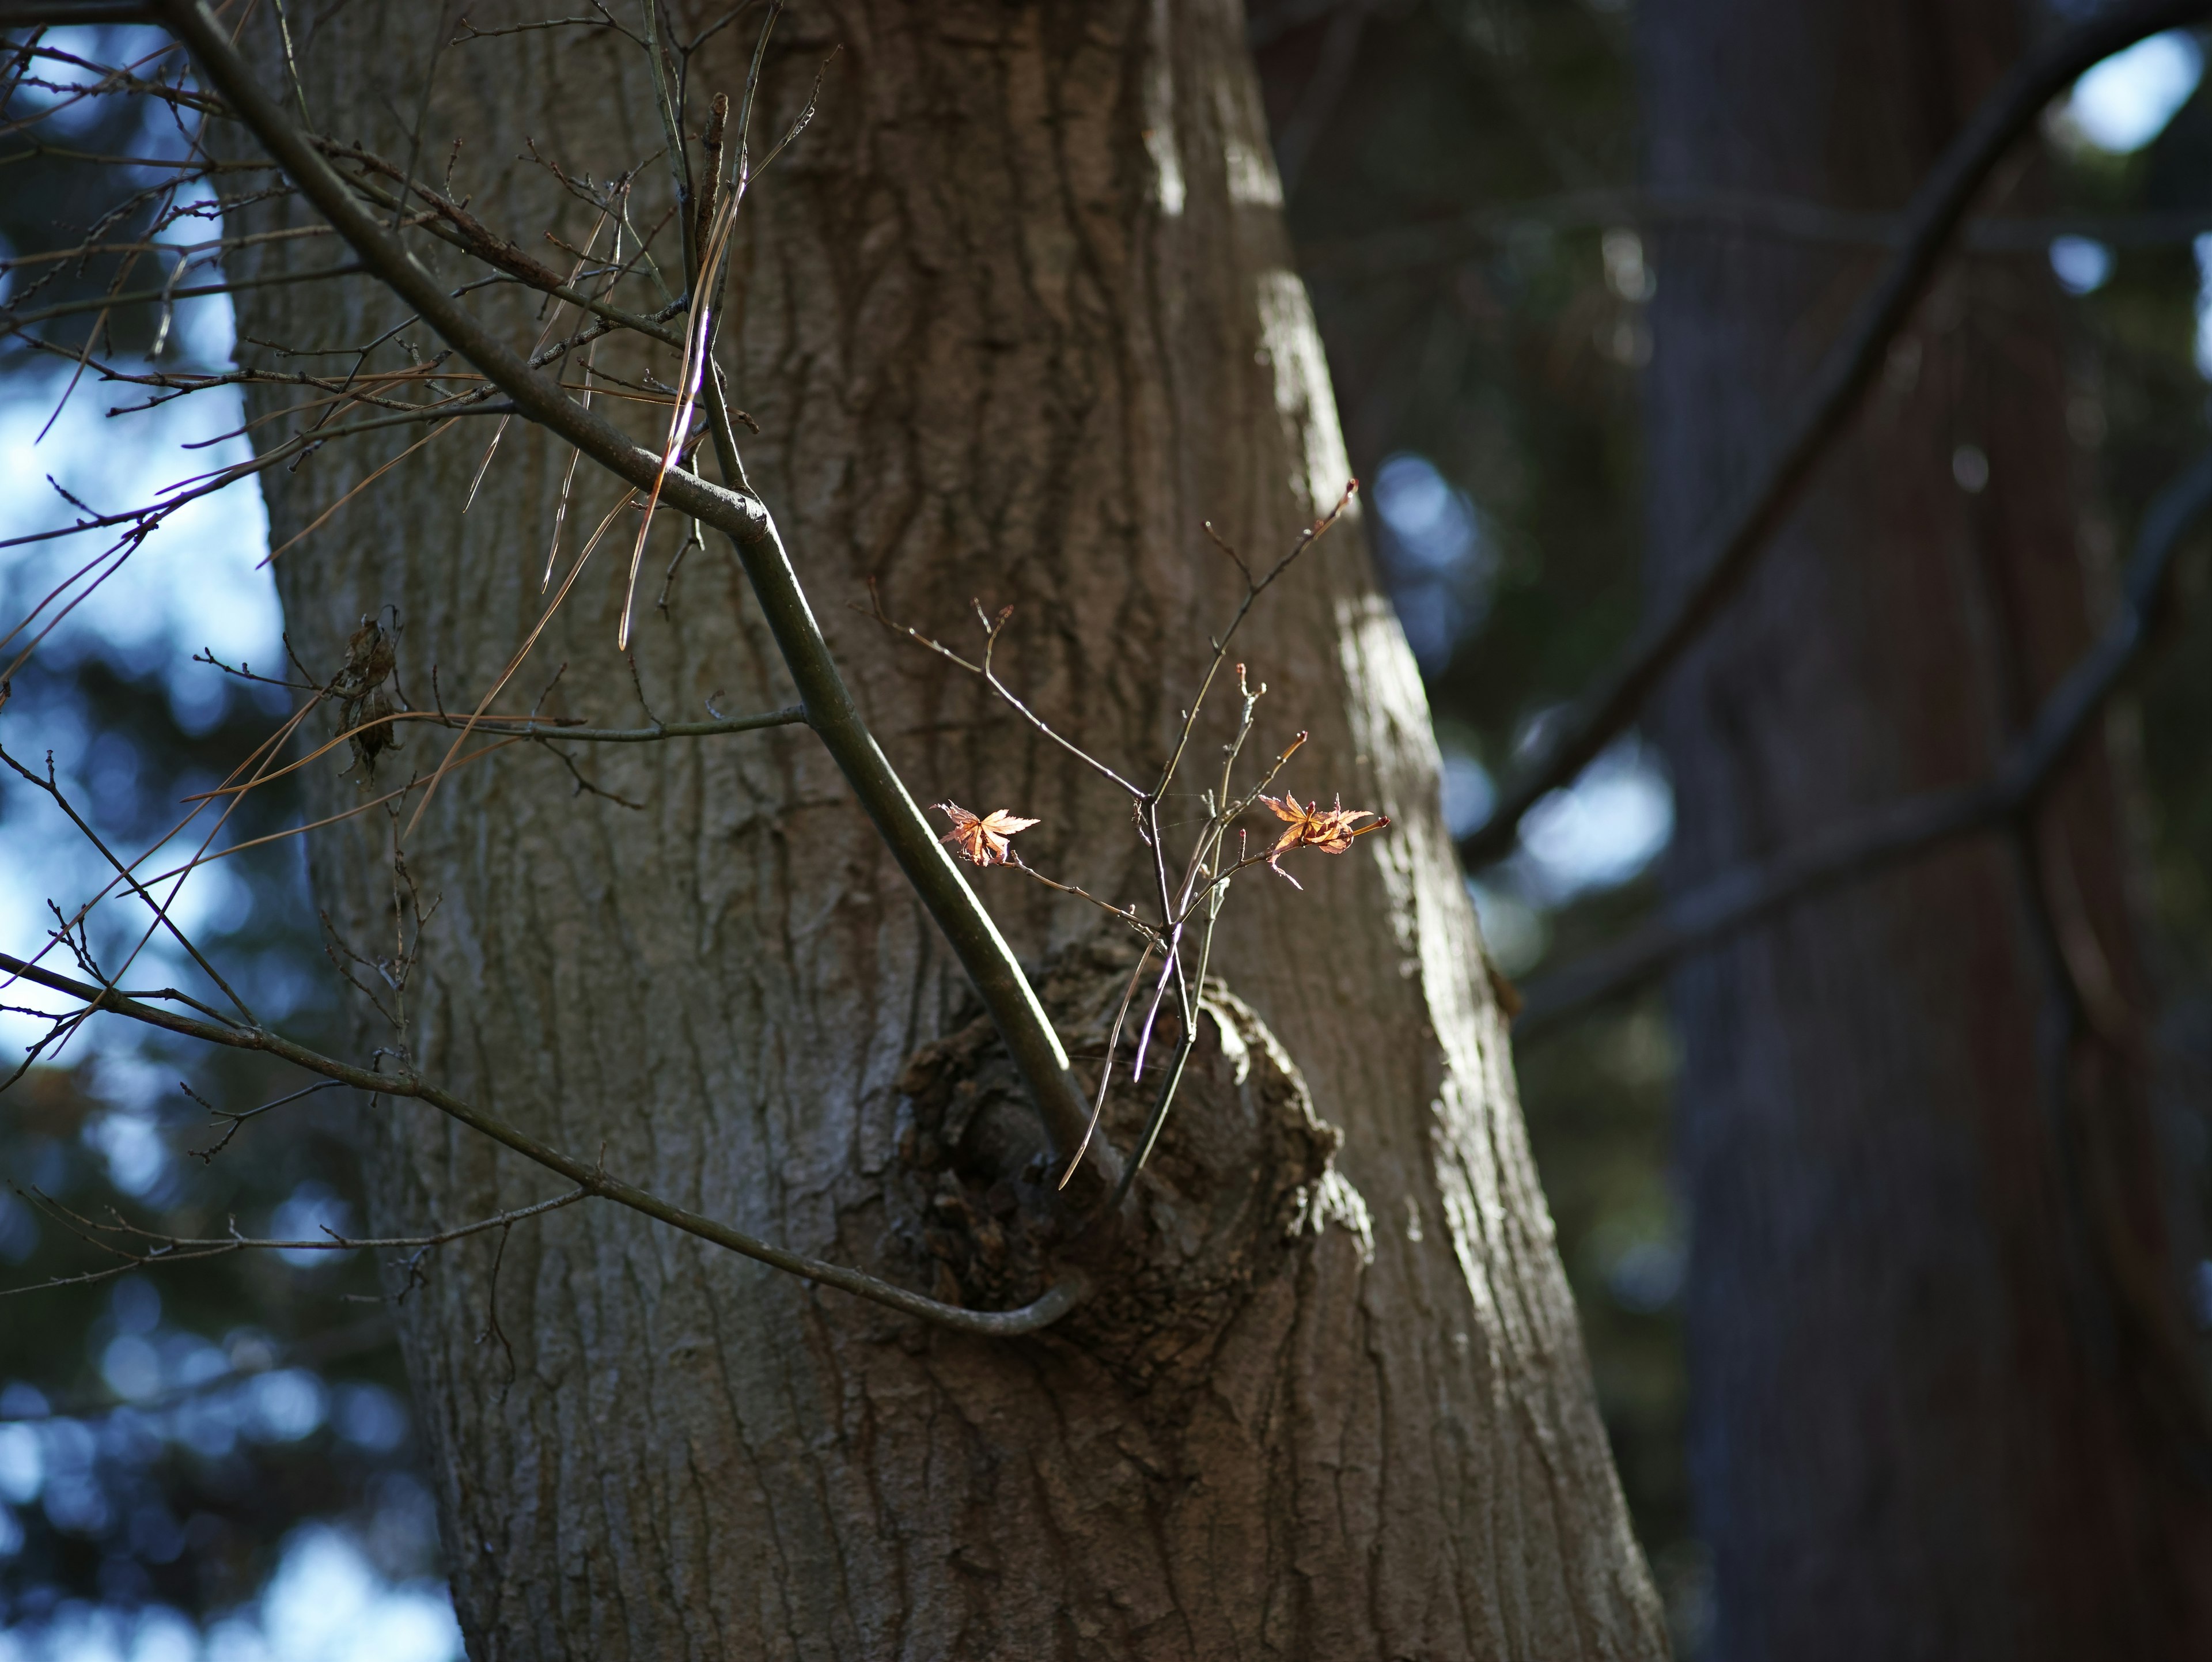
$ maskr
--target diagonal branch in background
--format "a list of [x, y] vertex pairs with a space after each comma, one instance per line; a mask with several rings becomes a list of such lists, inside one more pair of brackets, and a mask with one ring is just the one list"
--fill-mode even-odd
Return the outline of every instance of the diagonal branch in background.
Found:
[[[1352, 238], [1300, 244], [1298, 269], [1310, 281], [1357, 282], [1454, 265], [1528, 234], [1602, 230], [1625, 225], [1648, 231], [1671, 225], [1697, 225], [1736, 234], [1868, 249], [1897, 250], [1908, 240], [1908, 222], [1897, 214], [1838, 208], [1802, 198], [1746, 192], [1656, 192], [1609, 188], [1571, 192], [1484, 207], [1453, 219], [1410, 223]], [[2041, 253], [2058, 236], [2080, 236], [2121, 247], [2172, 247], [2212, 229], [2212, 206], [2126, 212], [2064, 212], [1967, 218], [1958, 229], [1960, 247], [1982, 253]]]
[[611, 1176], [599, 1164], [577, 1159], [409, 1072], [388, 1074], [337, 1060], [262, 1028], [241, 1029], [189, 1018], [0, 953], [0, 971], [82, 1002], [82, 1008], [58, 1020], [75, 1021], [102, 1011], [206, 1043], [274, 1056], [320, 1076], [371, 1094], [421, 1101], [575, 1184], [585, 1193], [628, 1208], [684, 1233], [796, 1275], [837, 1288], [954, 1330], [985, 1336], [1009, 1336], [1039, 1330], [1078, 1306], [1091, 1290], [1082, 1274], [1073, 1270], [1032, 1303], [1009, 1312], [975, 1311], [941, 1302], [854, 1269], [788, 1251]]
[[1690, 581], [1654, 610], [1615, 666], [1581, 699], [1484, 823], [1458, 844], [1471, 868], [1503, 858], [1513, 849], [1521, 820], [1540, 798], [1568, 783], [1634, 720], [1647, 696], [1746, 581], [1830, 444], [1844, 431], [1936, 270], [1940, 257], [1980, 186], [2046, 104], [2093, 64], [2146, 37], [2212, 15], [2212, 0], [2138, 0], [2100, 14], [2055, 40], [2009, 71], [1921, 185], [1904, 216], [1905, 244], [1832, 348], [1769, 464], [1718, 520], [1719, 527]]
[[[635, 487], [655, 489], [673, 509], [713, 527], [731, 539], [817, 732], [989, 1011], [1036, 1104], [1056, 1155], [1079, 1145], [1088, 1120], [1088, 1104], [1072, 1075], [1065, 1050], [1012, 951], [921, 814], [854, 704], [797, 579], [768, 508], [757, 498], [678, 469], [661, 478], [660, 458], [569, 398], [446, 293], [445, 287], [402, 247], [258, 81], [222, 27], [199, 0], [160, 0], [160, 15], [239, 119], [380, 279], [514, 401], [515, 408]], [[715, 375], [704, 379], [725, 477], [740, 478]], [[1107, 1182], [1119, 1176], [1109, 1151], [1095, 1154]]]
[[2098, 642], [2069, 671], [1988, 779], [1978, 783], [1923, 793], [1883, 807], [1770, 860], [1727, 872], [1668, 904], [1659, 919], [1579, 961], [1534, 980], [1522, 989], [1524, 1006], [1514, 1030], [1516, 1038], [1530, 1037], [1664, 970], [1680, 955], [1741, 928], [1792, 901], [1870, 875], [1967, 834], [1988, 830], [2027, 814], [2157, 630], [2170, 600], [2169, 570], [2186, 533], [2212, 504], [2212, 454], [2208, 454], [2160, 493], [2145, 514], [2119, 609]]

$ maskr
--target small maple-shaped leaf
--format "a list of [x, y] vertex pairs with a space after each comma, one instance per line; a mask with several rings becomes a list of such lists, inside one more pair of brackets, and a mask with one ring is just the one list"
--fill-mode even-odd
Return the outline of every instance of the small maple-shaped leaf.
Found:
[[1003, 808], [981, 818], [948, 801], [934, 806], [951, 819], [953, 829], [939, 839], [951, 844], [959, 855], [981, 867], [1006, 863], [1011, 857], [1008, 838], [1041, 822], [1036, 819], [1017, 816]]
[[1370, 811], [1346, 811], [1338, 797], [1330, 809], [1321, 809], [1317, 801], [1302, 806], [1294, 795], [1287, 794], [1282, 799], [1262, 794], [1260, 799], [1286, 826], [1266, 859], [1270, 868], [1297, 885], [1278, 863], [1282, 855], [1299, 847], [1310, 847], [1328, 854], [1340, 854], [1349, 849], [1358, 837], [1388, 827], [1390, 820]]

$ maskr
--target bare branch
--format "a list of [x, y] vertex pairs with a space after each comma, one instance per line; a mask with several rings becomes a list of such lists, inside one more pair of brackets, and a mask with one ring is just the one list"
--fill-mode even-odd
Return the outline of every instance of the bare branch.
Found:
[[[404, 223], [417, 225], [527, 286], [595, 314], [620, 327], [670, 344], [680, 344], [683, 337], [660, 320], [616, 307], [601, 298], [579, 289], [532, 258], [511, 240], [499, 236], [462, 207], [417, 180], [411, 185], [412, 192], [429, 204], [433, 217], [421, 221], [410, 216]], [[398, 180], [404, 170], [362, 149], [313, 140], [323, 152]], [[351, 185], [368, 201], [392, 210], [404, 209], [404, 197], [380, 188], [366, 179], [355, 179]]]
[[250, 1023], [258, 1023], [258, 1018], [169, 916], [167, 909], [131, 873], [74, 807], [55, 782], [51, 752], [46, 776], [43, 779], [25, 767], [0, 746], [0, 761], [33, 787], [44, 792], [112, 868], [118, 879], [151, 910], [159, 922]]
[[1004, 607], [994, 618], [984, 612], [979, 600], [970, 602], [986, 633], [986, 648], [981, 661], [969, 661], [941, 642], [891, 618], [884, 610], [877, 583], [872, 579], [869, 587], [873, 618], [887, 630], [903, 636], [929, 651], [977, 677], [1042, 735], [1133, 797], [1141, 800], [1145, 792], [1107, 764], [1053, 728], [999, 679], [992, 665], [993, 650], [1012, 613], [1012, 606]]
[[320, 1092], [343, 1087], [336, 1081], [323, 1081], [246, 1111], [225, 1111], [206, 1101], [186, 1081], [179, 1081], [179, 1088], [185, 1095], [208, 1111], [214, 1124], [222, 1127], [222, 1135], [206, 1150], [186, 1150], [191, 1157], [208, 1164], [229, 1144], [244, 1122]]
[[2154, 634], [2167, 600], [2166, 574], [2186, 533], [2212, 503], [2212, 455], [2207, 455], [2160, 493], [2146, 514], [2130, 565], [2124, 600], [2098, 642], [2068, 672], [1987, 780], [1925, 793], [1886, 805], [1768, 860], [1727, 871], [1667, 904], [1661, 917], [1606, 948], [1526, 984], [1516, 1036], [1532, 1037], [1665, 969], [1680, 956], [1749, 925], [1790, 902], [1876, 874], [1960, 837], [2014, 821], [2028, 813]]
[[0, 312], [0, 334], [17, 334], [34, 326], [59, 318], [140, 304], [234, 294], [258, 288], [294, 284], [358, 274], [368, 269], [358, 262], [349, 262], [331, 267], [306, 272], [287, 273], [170, 289], [135, 290], [54, 304], [27, 312]]
[[1633, 721], [1646, 696], [1743, 584], [1832, 442], [1844, 431], [1936, 268], [1942, 254], [1979, 188], [2045, 105], [2092, 64], [2143, 38], [2212, 15], [2212, 0], [2138, 0], [2103, 9], [2016, 65], [1983, 104], [1917, 189], [1905, 215], [1905, 244], [1827, 354], [1770, 462], [1717, 520], [1718, 527], [1688, 580], [1648, 618], [1615, 666], [1603, 675], [1499, 801], [1488, 819], [1458, 844], [1471, 868], [1510, 853], [1522, 818], [1540, 798], [1569, 782]]
[[[763, 504], [751, 495], [714, 486], [695, 474], [662, 468], [660, 460], [538, 375], [530, 365], [446, 295], [437, 281], [409, 257], [311, 141], [300, 133], [256, 81], [223, 27], [198, 0], [160, 0], [166, 24], [189, 46], [202, 72], [292, 180], [384, 282], [512, 399], [521, 414], [544, 425], [635, 486], [660, 491], [672, 508], [726, 534], [744, 568], [809, 714], [809, 721], [866, 807], [904, 874], [944, 933], [1005, 1038], [1057, 1146], [1074, 1147], [1087, 1120], [1086, 1105], [1069, 1075], [1066, 1056], [1035, 994], [992, 920], [958, 874], [854, 707]], [[717, 375], [702, 377], [723, 477], [741, 481], [743, 471]]]
[[429, 1250], [490, 1230], [510, 1228], [514, 1222], [562, 1208], [589, 1196], [593, 1190], [580, 1185], [564, 1195], [424, 1237], [347, 1238], [326, 1229], [323, 1236], [294, 1239], [249, 1238], [236, 1234], [204, 1239], [168, 1235], [122, 1221], [105, 1224], [86, 1218], [37, 1190], [15, 1189], [84, 1242], [116, 1257], [119, 1262], [101, 1269], [0, 1290], [0, 1298], [107, 1281], [138, 1270], [222, 1257], [247, 1251], [322, 1251], [392, 1249]]
[[947, 1305], [861, 1272], [781, 1249], [609, 1175], [601, 1166], [577, 1159], [422, 1080], [414, 1072], [385, 1073], [333, 1059], [262, 1028], [236, 1029], [187, 1018], [0, 953], [0, 970], [82, 1002], [70, 1020], [102, 1011], [207, 1043], [275, 1056], [315, 1074], [370, 1093], [419, 1100], [568, 1180], [585, 1195], [607, 1199], [703, 1240], [787, 1271], [952, 1329], [987, 1336], [1008, 1336], [1042, 1330], [1075, 1307], [1091, 1291], [1085, 1277], [1073, 1269], [1039, 1299], [1015, 1311], [981, 1312]]
[[1255, 580], [1247, 563], [1215, 534], [1210, 524], [1206, 526], [1206, 533], [1234, 559], [1245, 577], [1247, 591], [1227, 627], [1214, 641], [1214, 652], [1197, 694], [1186, 713], [1176, 745], [1148, 800], [1155, 804], [1165, 794], [1183, 758], [1203, 705], [1222, 665], [1228, 660], [1234, 636], [1259, 597], [1342, 517], [1359, 489], [1357, 479], [1348, 481], [1340, 497], [1328, 511], [1302, 532], [1292, 545], [1265, 574]]

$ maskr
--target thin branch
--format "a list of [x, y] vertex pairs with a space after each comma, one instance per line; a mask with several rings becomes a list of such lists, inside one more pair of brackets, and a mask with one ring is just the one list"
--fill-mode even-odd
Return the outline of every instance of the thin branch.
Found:
[[1662, 916], [1621, 941], [1526, 984], [1515, 1036], [1532, 1037], [1662, 971], [1681, 955], [1746, 927], [1790, 903], [1877, 873], [1958, 838], [2012, 821], [2027, 813], [2156, 630], [2171, 589], [2166, 575], [2186, 533], [2212, 503], [2212, 454], [2163, 490], [2147, 512], [2130, 564], [2125, 599], [2100, 639], [2068, 672], [1987, 780], [1913, 795], [1845, 822], [1779, 855], [1723, 873], [1667, 904]]
[[[510, 240], [498, 236], [461, 207], [416, 180], [412, 192], [429, 204], [435, 218], [408, 221], [500, 271], [504, 276], [597, 315], [615, 325], [672, 345], [681, 344], [682, 337], [658, 319], [622, 309], [561, 279], [558, 275], [530, 257]], [[318, 140], [313, 141], [323, 152], [398, 178], [402, 170], [364, 150]], [[398, 210], [404, 206], [404, 197], [380, 188], [364, 178], [348, 181], [364, 198], [379, 206]]]
[[[143, 507], [82, 520], [70, 526], [0, 540], [0, 550], [67, 538], [95, 530], [130, 526], [132, 534], [149, 533], [161, 520], [191, 502], [213, 495], [250, 476], [282, 464], [304, 447], [363, 432], [465, 415], [512, 414], [517, 407], [511, 403], [489, 403], [477, 405], [443, 405], [294, 435], [245, 461], [165, 488], [163, 501]], [[0, 639], [0, 648], [7, 645], [51, 598]], [[5, 673], [11, 673], [23, 661], [19, 658]]]
[[137, 1270], [226, 1256], [246, 1251], [329, 1251], [389, 1249], [428, 1250], [567, 1207], [594, 1192], [582, 1184], [562, 1196], [424, 1237], [347, 1238], [326, 1228], [323, 1236], [294, 1239], [249, 1238], [235, 1234], [209, 1239], [172, 1236], [120, 1221], [106, 1225], [82, 1216], [39, 1190], [16, 1189], [82, 1241], [121, 1259], [106, 1269], [0, 1290], [0, 1298], [105, 1282]]
[[444, 421], [418, 440], [368, 473], [319, 514], [310, 523], [269, 551], [258, 564], [264, 567], [320, 528], [356, 496], [365, 491], [380, 478], [446, 433], [459, 417], [455, 417]]
[[2100, 12], [2015, 66], [1981, 107], [1917, 189], [1905, 216], [1907, 240], [1826, 356], [1770, 463], [1718, 520], [1719, 530], [1690, 568], [1692, 575], [1650, 616], [1616, 665], [1604, 674], [1502, 797], [1488, 819], [1458, 845], [1470, 868], [1502, 858], [1512, 849], [1522, 819], [1542, 797], [1568, 783], [1633, 721], [1645, 697], [1746, 581], [1831, 444], [1848, 426], [1865, 391], [1881, 370], [1890, 343], [1909, 319], [1969, 204], [2018, 137], [2032, 125], [2045, 106], [2091, 65], [2143, 38], [2212, 14], [2212, 0], [2139, 0]]
[[1091, 1135], [1095, 1135], [1112, 1081], [1114, 1062], [1121, 1036], [1134, 995], [1154, 946], [1148, 940], [1132, 971], [1109, 1032], [1090, 1123], [1084, 1141], [1066, 1162], [1058, 1186], [1064, 1189], [1079, 1167]]
[[49, 752], [47, 777], [41, 779], [0, 746], [0, 761], [35, 788], [42, 789], [112, 868], [118, 879], [151, 910], [161, 924], [250, 1023], [258, 1024], [258, 1017], [177, 926], [162, 904], [135, 877], [77, 812], [54, 781], [52, 758]]
[[1059, 882], [1026, 864], [1017, 851], [1010, 849], [1001, 864], [1018, 869], [1051, 889], [1089, 903], [1150, 938], [1156, 938], [1159, 933], [1157, 928], [1142, 918], [1133, 906], [1118, 907], [1095, 896], [1079, 886]]
[[591, 17], [568, 17], [544, 20], [487, 30], [477, 28], [465, 15], [456, 27], [467, 33], [456, 33], [448, 44], [457, 46], [475, 40], [535, 31], [575, 27], [611, 29], [640, 44], [635, 34], [608, 16]]
[[63, 302], [26, 313], [0, 312], [0, 333], [12, 334], [58, 318], [138, 304], [235, 294], [253, 289], [297, 283], [358, 274], [368, 269], [356, 261], [329, 268], [190, 286], [173, 289], [146, 289]]
[[611, 1201], [702, 1239], [771, 1266], [955, 1330], [986, 1336], [1009, 1336], [1040, 1330], [1074, 1308], [1091, 1291], [1087, 1279], [1073, 1269], [1030, 1306], [1006, 1312], [973, 1311], [940, 1302], [857, 1270], [786, 1251], [611, 1176], [600, 1165], [578, 1159], [420, 1078], [411, 1070], [388, 1074], [331, 1058], [264, 1029], [237, 1030], [186, 1018], [1, 953], [0, 970], [82, 1001], [85, 1008], [70, 1020], [102, 1011], [204, 1042], [279, 1056], [308, 1071], [368, 1093], [421, 1101], [577, 1185], [582, 1194]]
[[209, 1165], [231, 1141], [244, 1122], [320, 1092], [343, 1087], [339, 1081], [325, 1080], [246, 1111], [230, 1111], [218, 1108], [200, 1096], [187, 1081], [179, 1081], [179, 1087], [183, 1093], [210, 1112], [213, 1123], [223, 1127], [221, 1137], [206, 1150], [186, 1150], [191, 1156]]
[[[306, 702], [270, 735], [264, 740], [229, 775], [227, 782], [265, 763], [265, 759], [276, 754], [312, 711], [320, 705], [320, 695]], [[196, 805], [173, 827], [156, 840], [126, 869], [133, 873], [185, 831], [202, 810]], [[110, 880], [93, 898], [81, 906], [71, 923], [79, 922], [123, 880], [120, 876]], [[145, 880], [149, 883], [165, 880], [189, 867]], [[207, 1008], [188, 1000], [195, 1007], [204, 1010]], [[166, 993], [159, 996], [182, 996]], [[38, 956], [44, 958], [46, 948]]]
[[[805, 725], [808, 719], [804, 705], [791, 705], [766, 712], [704, 721], [669, 722], [649, 728], [609, 728], [563, 725], [558, 718], [520, 718], [526, 724], [519, 727], [502, 725], [519, 718], [489, 716], [479, 721], [477, 726], [485, 733], [555, 739], [563, 741], [636, 744], [750, 732], [787, 725]], [[432, 717], [444, 726], [458, 728], [463, 724], [455, 719]]]
[[984, 681], [990, 690], [1033, 726], [1040, 734], [1139, 801], [1146, 793], [1106, 764], [1054, 729], [997, 676], [991, 661], [997, 641], [1012, 615], [1012, 606], [1003, 607], [994, 618], [985, 612], [979, 600], [970, 603], [984, 629], [987, 642], [981, 661], [970, 661], [939, 641], [890, 618], [884, 610], [878, 585], [872, 577], [869, 585], [872, 617], [887, 630], [905, 637]]
[[0, 155], [0, 167], [41, 157], [103, 166], [158, 170], [173, 169], [198, 174], [278, 171], [272, 162], [237, 160], [212, 160], [200, 155], [177, 158], [101, 154], [27, 140], [23, 149]]
[[1106, 1209], [1109, 1215], [1117, 1211], [1152, 1152], [1165, 1123], [1196, 1042], [1198, 1020], [1202, 1012], [1204, 978], [1222, 891], [1217, 888], [1200, 939], [1196, 976], [1186, 985], [1197, 990], [1186, 993], [1182, 1001], [1182, 1031], [1174, 1058], [1162, 1081], [1161, 1089], [1133, 1157], [1129, 1160]]
[[1246, 581], [1246, 593], [1227, 627], [1213, 642], [1214, 651], [1198, 692], [1185, 714], [1176, 746], [1147, 801], [1155, 805], [1166, 792], [1185, 753], [1205, 701], [1223, 664], [1228, 661], [1233, 638], [1258, 599], [1308, 550], [1340, 521], [1358, 490], [1358, 481], [1349, 480], [1338, 501], [1322, 516], [1304, 529], [1291, 547], [1263, 575], [1254, 579], [1249, 564], [1207, 523], [1204, 527], [1208, 537], [1234, 560]]
[[[428, 783], [427, 778], [417, 775], [403, 786], [323, 818], [245, 840], [210, 852], [205, 848], [183, 865], [155, 874], [147, 881], [161, 881], [188, 873], [194, 867], [240, 855], [255, 848], [289, 839], [356, 817], [402, 798]], [[528, 742], [523, 736], [503, 737], [457, 758], [453, 764], [458, 768], [515, 744]], [[242, 794], [254, 787], [251, 782], [234, 794]]]
[[[1038, 1107], [1055, 1149], [1074, 1148], [1089, 1117], [1084, 1095], [1071, 1076], [1065, 1051], [1018, 962], [883, 753], [845, 685], [766, 507], [757, 496], [712, 484], [692, 472], [661, 469], [659, 458], [544, 380], [494, 332], [450, 299], [437, 281], [408, 256], [257, 81], [222, 27], [198, 0], [159, 0], [165, 21], [247, 128], [386, 284], [506, 393], [521, 411], [637, 488], [659, 486], [672, 509], [714, 527], [730, 539], [818, 735], [950, 945], [1001, 1033]], [[742, 465], [718, 375], [702, 378], [719, 463], [726, 479], [743, 479]]]

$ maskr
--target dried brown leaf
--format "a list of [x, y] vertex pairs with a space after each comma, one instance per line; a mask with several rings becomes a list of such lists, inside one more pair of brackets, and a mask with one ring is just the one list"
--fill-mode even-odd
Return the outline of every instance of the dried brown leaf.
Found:
[[1303, 806], [1292, 794], [1280, 798], [1262, 794], [1260, 799], [1286, 825], [1267, 858], [1269, 867], [1281, 872], [1278, 861], [1283, 855], [1300, 847], [1311, 847], [1328, 855], [1347, 852], [1358, 837], [1389, 826], [1390, 820], [1370, 811], [1349, 811], [1343, 808], [1340, 796], [1330, 809], [1320, 809], [1317, 801]]
[[1019, 817], [1003, 808], [981, 817], [948, 801], [934, 806], [951, 819], [953, 829], [939, 839], [953, 845], [957, 855], [980, 866], [1009, 863], [1012, 857], [1008, 838], [1041, 822], [1035, 819]]

